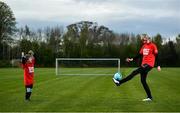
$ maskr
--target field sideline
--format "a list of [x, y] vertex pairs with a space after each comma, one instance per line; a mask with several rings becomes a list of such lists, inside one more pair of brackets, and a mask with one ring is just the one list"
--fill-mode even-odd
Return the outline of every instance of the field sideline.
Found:
[[[84, 75], [68, 76], [55, 76], [55, 68], [41, 68], [35, 69], [35, 75], [36, 82], [34, 86], [31, 102], [24, 102], [24, 95], [25, 89], [23, 85], [23, 73], [22, 69], [18, 68], [0, 68], [0, 112], [20, 112], [29, 111], [36, 112], [40, 111], [42, 112], [46, 111], [53, 112], [136, 112], [180, 112], [180, 68], [162, 68], [162, 72], [158, 72], [155, 68], [149, 73], [148, 82], [152, 91], [154, 98], [154, 102], [142, 102], [141, 100], [145, 97], [145, 93], [140, 82], [140, 77], [136, 76], [134, 79], [123, 85], [119, 87], [115, 86], [112, 81], [112, 76], [100, 76], [90, 75], [82, 76]], [[131, 72], [134, 68], [122, 68], [121, 71], [124, 76]], [[107, 73], [114, 73], [114, 69], [106, 69]], [[93, 71], [101, 72], [99, 68], [94, 68]], [[69, 71], [74, 70], [72, 69], [68, 69]]]

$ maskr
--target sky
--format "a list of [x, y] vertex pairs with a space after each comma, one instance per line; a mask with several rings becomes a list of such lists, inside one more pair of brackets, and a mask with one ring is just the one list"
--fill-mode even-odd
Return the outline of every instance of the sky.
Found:
[[43, 28], [47, 26], [57, 26], [57, 25], [65, 27], [70, 24], [72, 24], [81, 21], [90, 21], [99, 23], [97, 25], [103, 25], [107, 27], [117, 33], [133, 33], [137, 34], [146, 33], [153, 36], [159, 33], [165, 37], [173, 37], [177, 36], [180, 32], [180, 0], [1, 0], [8, 4], [12, 10], [16, 18], [17, 22], [17, 26], [20, 27], [27, 25], [34, 29]]

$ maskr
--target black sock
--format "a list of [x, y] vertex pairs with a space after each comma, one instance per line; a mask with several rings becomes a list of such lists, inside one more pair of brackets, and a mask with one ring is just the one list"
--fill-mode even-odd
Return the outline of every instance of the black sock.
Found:
[[25, 100], [26, 98], [26, 100], [30, 100], [31, 92], [26, 92]]

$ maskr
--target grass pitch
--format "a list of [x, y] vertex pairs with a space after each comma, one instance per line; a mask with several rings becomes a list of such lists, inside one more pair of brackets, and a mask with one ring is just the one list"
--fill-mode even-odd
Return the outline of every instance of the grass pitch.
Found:
[[[145, 92], [141, 84], [139, 75], [135, 77], [135, 78], [119, 87], [115, 86], [112, 81], [112, 76], [98, 76], [90, 75], [82, 76], [84, 75], [64, 76], [55, 76], [55, 68], [41, 68], [35, 69], [35, 82], [32, 95], [32, 99], [29, 103], [24, 101], [24, 95], [25, 89], [23, 83], [23, 73], [22, 69], [14, 68], [0, 68], [0, 112], [22, 112], [31, 111], [38, 112], [36, 111], [49, 112], [111, 112], [136, 112], [134, 111], [143, 112], [175, 112], [173, 111], [180, 112], [180, 68], [163, 68], [161, 72], [158, 72], [155, 68], [150, 72], [147, 80], [152, 92], [154, 98], [153, 102], [142, 102], [141, 100], [146, 97]], [[124, 76], [129, 74], [134, 68], [124, 68], [120, 70]], [[103, 70], [103, 72], [110, 73], [115, 73], [113, 68]], [[92, 69], [91, 67], [91, 71], [96, 71], [99, 73], [101, 73], [100, 69], [96, 68]], [[73, 73], [74, 68], [67, 69]], [[76, 72], [81, 72], [80, 70], [76, 69]]]

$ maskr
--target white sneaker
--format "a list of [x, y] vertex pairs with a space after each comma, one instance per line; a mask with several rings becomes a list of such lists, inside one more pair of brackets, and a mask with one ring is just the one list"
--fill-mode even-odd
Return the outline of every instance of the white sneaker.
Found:
[[141, 101], [148, 102], [153, 100], [150, 98], [145, 98], [147, 99], [144, 99]]
[[117, 80], [113, 78], [112, 79], [113, 81], [118, 87], [120, 84], [121, 83]]

